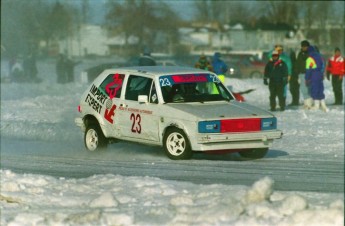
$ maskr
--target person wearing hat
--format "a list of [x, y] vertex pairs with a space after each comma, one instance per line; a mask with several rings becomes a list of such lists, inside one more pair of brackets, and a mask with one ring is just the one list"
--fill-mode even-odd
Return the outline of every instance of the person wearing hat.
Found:
[[335, 100], [334, 106], [335, 105], [342, 105], [343, 103], [343, 92], [342, 87], [343, 79], [345, 72], [345, 68], [344, 57], [341, 56], [341, 52], [339, 48], [335, 48], [334, 54], [335, 55], [330, 58], [329, 57], [327, 68], [327, 79], [330, 80], [330, 75], [332, 75], [332, 81], [331, 79]]
[[207, 57], [203, 54], [202, 54], [199, 59], [197, 63], [195, 64], [195, 68], [199, 68], [200, 69], [209, 71], [213, 71], [213, 68], [211, 64], [207, 59]]
[[299, 76], [298, 77], [298, 82], [300, 86], [300, 91], [302, 95], [304, 102], [304, 108], [307, 109], [311, 109], [312, 105], [312, 99], [309, 92], [308, 88], [306, 85], [305, 81], [306, 65], [306, 61], [309, 56], [308, 52], [308, 48], [310, 44], [307, 40], [303, 40], [301, 43], [301, 49], [299, 53], [298, 54], [296, 61], [294, 65], [294, 73]]
[[[283, 46], [279, 44], [277, 44], [274, 46], [274, 50], [278, 52], [279, 56], [280, 59], [286, 64], [288, 71], [288, 81], [290, 80], [292, 73], [292, 64], [290, 56], [284, 52]], [[286, 100], [287, 93], [287, 83], [284, 88], [284, 97]], [[272, 55], [271, 56], [272, 58]]]
[[270, 98], [269, 96], [270, 104], [270, 110], [272, 111], [276, 111], [276, 98], [278, 97], [279, 104], [280, 108], [280, 112], [285, 110], [285, 101], [284, 90], [286, 86], [288, 79], [288, 69], [286, 64], [282, 59], [281, 61], [279, 53], [276, 49], [272, 53], [272, 57], [268, 63], [266, 64], [264, 74], [264, 84], [269, 86]]

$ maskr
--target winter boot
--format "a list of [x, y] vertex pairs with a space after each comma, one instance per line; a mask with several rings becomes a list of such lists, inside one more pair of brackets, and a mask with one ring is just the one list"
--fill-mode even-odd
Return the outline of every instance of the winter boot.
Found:
[[307, 98], [309, 99], [305, 99], [304, 102], [304, 109], [308, 109], [307, 110], [311, 109], [312, 105], [312, 98]]
[[320, 107], [320, 100], [314, 100], [314, 107], [313, 105], [312, 110], [318, 110]]
[[321, 109], [325, 112], [329, 112], [329, 110], [326, 105], [324, 98], [322, 101], [321, 99]]

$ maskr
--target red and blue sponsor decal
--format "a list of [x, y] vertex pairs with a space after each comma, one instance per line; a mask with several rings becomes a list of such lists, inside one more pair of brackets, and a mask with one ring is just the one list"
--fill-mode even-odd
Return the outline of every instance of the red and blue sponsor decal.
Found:
[[208, 74], [183, 74], [181, 75], [177, 75], [161, 76], [159, 80], [160, 84], [161, 87], [168, 86], [172, 86], [173, 84], [190, 83], [196, 83], [211, 82], [215, 82], [219, 83], [220, 81], [216, 75]]

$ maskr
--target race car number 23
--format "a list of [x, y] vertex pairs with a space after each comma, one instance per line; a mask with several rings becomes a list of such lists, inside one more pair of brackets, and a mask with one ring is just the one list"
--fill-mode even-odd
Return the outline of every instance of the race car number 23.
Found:
[[139, 133], [140, 135], [141, 131], [141, 118], [140, 114], [136, 114], [132, 113], [130, 117], [130, 119], [132, 122], [132, 126], [131, 131], [134, 133]]

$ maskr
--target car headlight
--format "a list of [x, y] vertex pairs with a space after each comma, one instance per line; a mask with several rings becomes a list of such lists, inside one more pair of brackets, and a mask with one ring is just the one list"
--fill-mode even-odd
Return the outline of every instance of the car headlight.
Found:
[[198, 124], [198, 132], [201, 133], [218, 133], [241, 132], [253, 132], [265, 130], [273, 130], [277, 128], [277, 119], [274, 117], [270, 118], [251, 118], [233, 119], [229, 119], [209, 121], [200, 121]]
[[263, 118], [261, 121], [261, 130], [270, 130], [277, 129], [277, 121], [276, 117], [271, 117], [273, 118]]

